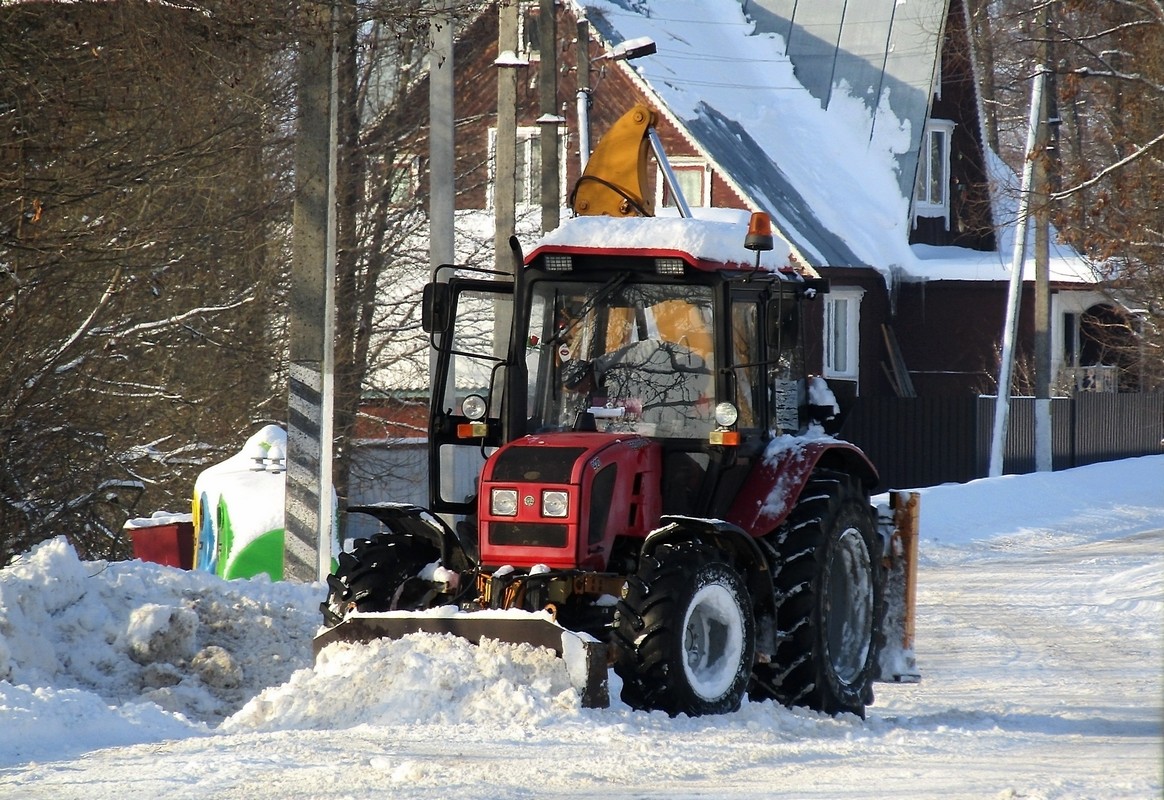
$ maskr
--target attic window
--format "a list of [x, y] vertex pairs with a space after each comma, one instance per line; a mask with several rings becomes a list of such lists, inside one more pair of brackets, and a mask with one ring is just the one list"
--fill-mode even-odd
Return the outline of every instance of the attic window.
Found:
[[950, 177], [951, 139], [955, 123], [949, 120], [931, 119], [927, 124], [920, 150], [915, 189], [915, 217], [944, 218], [947, 231], [950, 226]]
[[[669, 161], [680, 188], [689, 206], [694, 207], [705, 207], [710, 205], [710, 170], [704, 159], [680, 157], [670, 157]], [[656, 174], [656, 207], [675, 207], [676, 203], [660, 168]]]

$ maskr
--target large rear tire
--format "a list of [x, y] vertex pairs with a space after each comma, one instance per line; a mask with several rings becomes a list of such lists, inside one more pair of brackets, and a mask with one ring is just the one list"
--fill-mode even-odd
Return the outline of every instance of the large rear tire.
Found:
[[628, 580], [613, 623], [614, 669], [623, 681], [622, 699], [634, 708], [662, 710], [673, 716], [682, 713], [693, 716], [731, 712], [740, 707], [751, 673], [755, 644], [753, 615], [748, 591], [736, 570], [716, 551], [693, 542], [661, 545], [652, 556], [643, 556], [637, 574]]
[[402, 609], [413, 610], [427, 606], [427, 582], [416, 577], [426, 566], [440, 559], [440, 553], [430, 541], [410, 534], [380, 533], [368, 539], [357, 539], [351, 553], [345, 552], [339, 555], [337, 571], [328, 577], [329, 596], [320, 605], [325, 627], [333, 627], [341, 622], [349, 611], [374, 612]]
[[853, 713], [864, 718], [866, 705], [873, 701], [872, 687], [880, 643], [878, 621], [881, 617], [883, 582], [873, 514], [865, 493], [854, 477], [840, 473], [820, 471], [810, 480], [784, 526], [761, 542], [769, 552], [776, 597], [778, 630], [786, 636], [777, 645], [770, 664], [757, 665], [757, 680], [750, 690], [754, 697], [771, 697], [788, 706], [804, 706], [831, 714]]

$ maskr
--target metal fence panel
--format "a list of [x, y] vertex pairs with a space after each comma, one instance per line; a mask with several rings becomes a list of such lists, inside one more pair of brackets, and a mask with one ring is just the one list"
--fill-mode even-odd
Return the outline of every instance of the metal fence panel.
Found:
[[[1037, 401], [1031, 397], [1015, 397], [1010, 399], [1010, 409], [1003, 455], [1003, 474], [1023, 474], [1036, 471], [1035, 410]], [[1052, 470], [1067, 469], [1074, 465], [1072, 433], [1073, 425], [1073, 400], [1069, 398], [1053, 398], [1051, 404]], [[989, 471], [990, 452], [993, 436], [996, 397], [981, 396], [976, 399], [978, 412], [976, 445], [977, 451], [977, 477], [985, 477]]]
[[1156, 393], [1126, 394], [1084, 393], [1076, 396], [1075, 466], [1155, 453], [1164, 452], [1164, 394]]
[[881, 475], [881, 489], [925, 486], [943, 482], [962, 482], [975, 478], [977, 469], [975, 445], [976, 406], [974, 397], [932, 397], [910, 398], [885, 397], [881, 398], [861, 398], [847, 416], [839, 436], [860, 446], [875, 464]]
[[[919, 398], [860, 398], [848, 414], [839, 436], [862, 447], [881, 473], [881, 489], [930, 486], [948, 482], [963, 482], [987, 475], [993, 427], [995, 397], [923, 397]], [[1097, 462], [1164, 452], [1164, 393], [1119, 394], [1082, 393], [1074, 397], [1052, 399], [1052, 468], [1058, 470]], [[1012, 398], [1004, 457], [1004, 474], [1021, 474], [1035, 471], [1034, 398]]]

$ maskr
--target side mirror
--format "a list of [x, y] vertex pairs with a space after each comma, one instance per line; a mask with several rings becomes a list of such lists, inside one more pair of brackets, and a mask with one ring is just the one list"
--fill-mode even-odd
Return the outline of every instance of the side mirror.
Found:
[[429, 283], [424, 286], [422, 305], [422, 328], [427, 333], [443, 333], [448, 331], [451, 324], [451, 291], [448, 283]]
[[770, 348], [788, 348], [797, 345], [800, 328], [799, 324], [800, 304], [796, 297], [786, 295], [781, 299], [769, 301], [767, 317], [768, 322], [766, 331], [767, 343]]

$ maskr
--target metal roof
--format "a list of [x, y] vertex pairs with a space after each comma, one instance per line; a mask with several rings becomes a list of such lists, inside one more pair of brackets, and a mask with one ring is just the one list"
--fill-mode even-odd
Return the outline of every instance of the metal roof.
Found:
[[898, 157], [902, 196], [911, 196], [919, 151], [939, 61], [950, 0], [744, 0], [743, 7], [756, 23], [756, 33], [772, 32], [782, 37], [786, 45], [785, 53], [794, 64], [795, 74], [805, 88], [827, 108], [835, 85], [846, 81], [855, 95], [865, 98], [875, 127], [880, 103], [885, 98], [897, 119], [911, 122], [912, 146]]
[[[598, 34], [611, 46], [651, 30], [660, 40], [659, 54], [650, 58], [642, 78], [660, 97], [667, 111], [754, 205], [770, 212], [780, 234], [810, 266], [884, 266], [909, 259], [906, 234], [888, 257], [884, 247], [854, 247], [854, 242], [886, 241], [883, 221], [838, 215], [836, 208], [823, 210], [815, 182], [830, 181], [857, 191], [875, 174], [891, 188], [899, 233], [906, 231], [921, 140], [926, 124], [950, 0], [740, 0], [745, 24], [723, 20], [725, 2], [671, 4], [646, 0], [576, 0]], [[871, 141], [879, 125], [909, 133], [908, 145], [895, 148], [896, 170], [889, 176], [884, 161], [853, 173], [841, 172], [826, 163], [809, 169], [773, 145], [738, 106], [714, 85], [699, 93], [701, 67], [689, 38], [694, 29], [701, 38], [699, 54], [712, 59], [732, 58], [743, 43], [765, 48], [765, 56], [745, 75], [742, 61], [739, 70], [755, 107], [803, 118], [793, 87], [777, 83], [777, 62], [791, 63], [796, 91], [809, 103], [813, 97], [825, 111], [840, 99], [860, 98], [870, 111], [864, 121], [839, 113], [831, 124], [847, 124], [854, 144]], [[688, 92], [685, 102], [675, 102], [674, 91]], [[707, 20], [688, 19], [705, 13]]]

